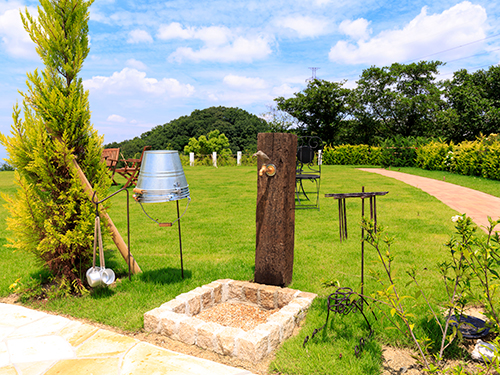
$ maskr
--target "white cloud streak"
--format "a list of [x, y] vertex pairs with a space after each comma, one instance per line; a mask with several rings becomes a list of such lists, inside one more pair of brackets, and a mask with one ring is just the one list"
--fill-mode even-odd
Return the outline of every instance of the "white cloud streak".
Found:
[[187, 60], [196, 62], [205, 61], [234, 62], [251, 62], [257, 59], [263, 59], [272, 53], [271, 46], [271, 41], [268, 37], [261, 35], [242, 36], [226, 27], [215, 26], [195, 28], [189, 27], [184, 28], [181, 24], [175, 22], [160, 27], [157, 36], [159, 39], [166, 40], [178, 39], [183, 40], [198, 40], [203, 42], [204, 46], [196, 50], [190, 47], [180, 47], [168, 57], [170, 62], [180, 62]]
[[354, 21], [348, 20], [343, 20], [339, 26], [339, 31], [346, 35], [358, 40], [364, 40], [368, 39], [368, 38], [371, 33], [371, 29], [368, 29], [370, 22], [365, 19], [361, 18]]
[[241, 89], [264, 89], [268, 87], [266, 81], [260, 78], [253, 78], [241, 76], [233, 75], [228, 75], [224, 77], [223, 82], [226, 85], [232, 88]]
[[[12, 3], [13, 8], [0, 10], [0, 36], [4, 50], [11, 56], [18, 58], [37, 59], [38, 57], [35, 49], [35, 45], [31, 40], [22, 23], [20, 15], [20, 4]], [[36, 19], [37, 13], [36, 8], [29, 7], [28, 10]]]
[[190, 97], [195, 91], [194, 87], [188, 84], [181, 84], [178, 80], [171, 78], [164, 78], [160, 80], [153, 78], [147, 78], [145, 72], [130, 68], [124, 68], [122, 71], [113, 73], [110, 77], [100, 76], [96, 76], [83, 82], [85, 88], [94, 91], [98, 91], [107, 94], [113, 94], [118, 95], [126, 93], [133, 95], [140, 93], [146, 93], [154, 96], [179, 97]]
[[129, 37], [127, 41], [127, 43], [135, 44], [140, 43], [152, 43], [153, 39], [150, 34], [146, 31], [144, 30], [136, 29], [129, 32]]
[[113, 114], [109, 116], [108, 115], [107, 121], [117, 123], [123, 123], [127, 122], [127, 119], [119, 115]]
[[[356, 35], [356, 30], [363, 31], [362, 27], [357, 29], [352, 27], [357, 21], [361, 25], [363, 24], [358, 20], [344, 24], [343, 29], [346, 34], [360, 39], [356, 42], [340, 41], [330, 50], [329, 59], [334, 62], [350, 64], [380, 64], [384, 65], [399, 61], [409, 60], [425, 56], [484, 38], [486, 34], [487, 22], [487, 16], [486, 11], [483, 7], [464, 1], [439, 14], [427, 15], [427, 7], [423, 7], [419, 15], [401, 29], [383, 31], [370, 39], [365, 40], [365, 35]], [[464, 48], [448, 56], [455, 58], [476, 52], [482, 46], [478, 44], [468, 48]]]
[[303, 16], [292, 16], [277, 20], [276, 22], [278, 26], [286, 29], [290, 29], [294, 31], [300, 38], [306, 38], [319, 36], [327, 33], [329, 31], [328, 27], [330, 23], [325, 20], [319, 19], [316, 17]]

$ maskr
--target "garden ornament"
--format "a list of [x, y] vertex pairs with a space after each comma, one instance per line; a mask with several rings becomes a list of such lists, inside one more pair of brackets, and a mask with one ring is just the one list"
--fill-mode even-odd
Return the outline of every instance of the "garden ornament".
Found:
[[[311, 336], [312, 337], [306, 336], [303, 343], [303, 347], [305, 347], [306, 343], [327, 326], [330, 311], [343, 315], [347, 315], [356, 308], [362, 314], [369, 328], [370, 332], [367, 338], [359, 338], [359, 344], [355, 346], [354, 351], [356, 356], [360, 355], [366, 343], [373, 335], [373, 330], [367, 318], [363, 312], [362, 305], [364, 303], [368, 305], [367, 301], [361, 296], [356, 293], [355, 294], [351, 288], [343, 287], [344, 288], [339, 288], [333, 293], [328, 296], [327, 303], [327, 317], [324, 325], [314, 330]], [[373, 316], [377, 319], [375, 315], [372, 311]], [[356, 295], [360, 298], [355, 298]]]
[[[134, 193], [134, 198], [140, 205], [145, 215], [161, 227], [172, 227], [173, 223], [178, 223], [179, 241], [181, 268], [181, 277], [184, 278], [183, 267], [182, 245], [180, 219], [183, 217], [187, 210], [191, 199], [189, 189], [178, 151], [174, 150], [155, 150], [153, 151], [145, 151], [136, 187], [133, 189]], [[177, 209], [177, 219], [171, 222], [166, 222], [162, 223], [150, 216], [143, 207], [142, 203], [156, 203], [169, 202], [176, 201]], [[187, 203], [184, 212], [180, 216], [179, 205], [179, 200], [187, 198]]]

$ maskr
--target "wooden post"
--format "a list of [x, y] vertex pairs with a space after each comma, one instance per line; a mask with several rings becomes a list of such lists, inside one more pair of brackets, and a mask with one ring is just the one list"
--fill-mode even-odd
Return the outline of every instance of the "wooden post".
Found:
[[[295, 213], [295, 182], [296, 166], [297, 136], [292, 134], [278, 133], [258, 133], [257, 149], [262, 152], [258, 157], [258, 182], [256, 220], [256, 247], [255, 270], [255, 282], [265, 284], [279, 286], [286, 286], [291, 283], [293, 272]], [[275, 166], [275, 175], [269, 176], [271, 170], [262, 168], [271, 164]]]

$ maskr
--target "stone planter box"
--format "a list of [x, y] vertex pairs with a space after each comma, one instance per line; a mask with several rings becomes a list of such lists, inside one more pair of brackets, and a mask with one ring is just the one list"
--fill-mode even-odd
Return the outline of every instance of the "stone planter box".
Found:
[[[218, 280], [178, 296], [174, 299], [165, 303], [159, 307], [145, 313], [144, 318], [144, 327], [146, 331], [157, 333], [188, 344], [195, 345], [225, 355], [233, 356], [247, 361], [259, 361], [273, 351], [286, 339], [292, 335], [294, 329], [304, 318], [316, 294], [285, 288], [227, 279]], [[222, 302], [239, 302], [250, 303], [267, 310], [280, 309], [275, 313], [269, 316], [266, 322], [249, 331], [245, 331], [239, 328], [226, 327], [216, 323], [206, 322], [196, 317], [200, 312]]]

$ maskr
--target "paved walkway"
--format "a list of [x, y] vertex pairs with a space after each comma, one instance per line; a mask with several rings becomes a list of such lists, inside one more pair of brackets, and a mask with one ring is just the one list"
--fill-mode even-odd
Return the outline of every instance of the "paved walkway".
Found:
[[466, 213], [477, 225], [482, 226], [484, 230], [489, 224], [487, 217], [489, 216], [496, 221], [500, 216], [500, 198], [478, 191], [446, 182], [385, 169], [371, 168], [360, 168], [360, 170], [368, 172], [376, 173], [399, 180], [408, 184], [414, 186], [435, 197], [456, 211], [460, 214]]
[[248, 371], [167, 350], [132, 338], [76, 321], [15, 305], [0, 303], [0, 375], [70, 375], [92, 374], [97, 375], [123, 375], [127, 374], [140, 375], [164, 374], [173, 375], [253, 375]]

